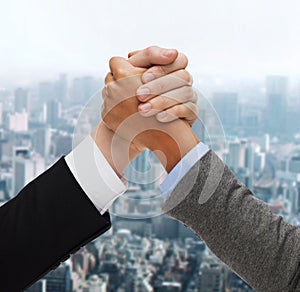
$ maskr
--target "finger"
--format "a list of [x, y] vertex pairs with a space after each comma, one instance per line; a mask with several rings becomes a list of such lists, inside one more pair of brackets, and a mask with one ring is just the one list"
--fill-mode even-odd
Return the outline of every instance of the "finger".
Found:
[[105, 84], [106, 84], [110, 82], [115, 81], [115, 80], [111, 72], [107, 73], [107, 74], [105, 78]]
[[128, 53], [128, 58], [129, 58], [141, 51], [142, 50], [136, 50]]
[[164, 123], [169, 122], [170, 122], [179, 118], [184, 119], [185, 119], [191, 124], [196, 120], [198, 113], [198, 109], [197, 105], [191, 102], [188, 102], [188, 103], [177, 105], [157, 114], [156, 116], [157, 120]]
[[161, 95], [167, 92], [183, 86], [190, 86], [192, 81], [191, 75], [185, 70], [180, 70], [175, 72], [174, 72], [145, 84], [138, 88], [136, 93], [137, 97], [140, 101], [144, 102], [154, 97], [154, 96]]
[[102, 118], [104, 118], [107, 112], [107, 108], [106, 101], [108, 98], [108, 96], [106, 88], [104, 87], [102, 90], [102, 96], [103, 102], [101, 106], [101, 114]]
[[158, 65], [150, 67], [143, 75], [142, 78], [143, 83], [146, 83], [163, 76], [181, 69], [185, 69], [187, 67], [188, 63], [188, 59], [183, 53], [179, 53], [178, 56], [173, 63], [165, 65]]
[[138, 51], [137, 53], [132, 55], [128, 60], [133, 66], [147, 68], [153, 65], [163, 65], [170, 64], [175, 61], [176, 57], [177, 59], [178, 54], [177, 50], [173, 49], [167, 49], [161, 48], [157, 46], [152, 46], [142, 50]]
[[143, 103], [139, 105], [138, 109], [141, 114], [146, 117], [152, 116], [158, 113], [174, 106], [188, 102], [193, 102], [195, 103], [197, 99], [191, 86], [186, 86], [179, 88], [166, 93], [166, 94], [155, 97], [147, 102], [148, 103]]
[[129, 63], [125, 58], [119, 57], [112, 57], [109, 62], [109, 65], [111, 73], [112, 73], [115, 80], [118, 80], [125, 77], [132, 75], [136, 68]]

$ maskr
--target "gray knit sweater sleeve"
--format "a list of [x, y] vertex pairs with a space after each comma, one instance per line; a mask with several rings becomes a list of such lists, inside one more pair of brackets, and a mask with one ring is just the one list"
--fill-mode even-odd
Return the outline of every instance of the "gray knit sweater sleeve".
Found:
[[198, 235], [216, 255], [249, 284], [258, 291], [300, 291], [300, 230], [293, 226], [283, 221], [282, 217], [274, 215], [266, 204], [254, 197], [252, 193], [241, 183], [237, 179], [225, 164], [210, 150], [202, 159], [198, 161], [177, 186], [163, 207], [164, 212], [175, 219], [180, 221]]

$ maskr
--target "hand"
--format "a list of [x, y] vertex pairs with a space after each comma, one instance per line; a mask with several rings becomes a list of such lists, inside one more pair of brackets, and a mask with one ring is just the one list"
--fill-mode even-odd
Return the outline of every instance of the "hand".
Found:
[[[133, 143], [128, 144], [128, 142], [115, 134], [101, 121], [91, 134], [92, 137], [108, 162], [117, 174], [117, 175], [121, 177], [124, 170], [130, 161], [140, 154], [143, 149], [137, 149]], [[129, 59], [135, 66], [148, 68], [153, 64], [157, 64], [157, 66], [153, 66], [150, 71], [154, 74], [154, 78], [150, 79], [152, 80], [162, 75], [160, 72], [165, 72], [166, 74], [186, 67], [187, 63], [187, 59], [182, 53], [179, 57], [177, 50], [168, 50], [153, 46], [143, 50], [133, 52], [128, 54]], [[114, 148], [114, 160], [111, 151], [113, 140], [115, 141]], [[163, 71], [158, 64], [167, 67]], [[128, 155], [123, 155], [125, 151], [129, 151]]]
[[[197, 99], [197, 95], [192, 86], [192, 77], [185, 69], [188, 63], [187, 57], [183, 54], [171, 49], [168, 50], [154, 46], [142, 50], [133, 52], [128, 54], [129, 61], [133, 66], [141, 68], [150, 68], [143, 72], [142, 79], [143, 84], [137, 91], [137, 96], [141, 103], [138, 108], [141, 114], [145, 116], [149, 116], [156, 115], [156, 118], [161, 122], [169, 122], [178, 118], [182, 118], [188, 121], [191, 126], [194, 123], [198, 114]], [[175, 79], [173, 77], [181, 78], [187, 82], [187, 85], [179, 88], [173, 87], [173, 90], [166, 91], [165, 85]], [[148, 94], [141, 94], [142, 90], [146, 88], [151, 92]]]
[[[197, 144], [197, 140], [187, 122], [181, 120], [177, 120], [171, 123], [160, 123], [153, 117], [144, 117], [137, 113], [139, 102], [136, 97], [136, 91], [142, 84], [141, 79], [141, 75], [145, 73], [145, 69], [133, 67], [126, 59], [115, 57], [110, 60], [111, 73], [108, 74], [105, 81], [107, 85], [103, 92], [104, 100], [102, 114], [105, 124], [122, 138], [134, 143], [138, 149], [143, 150], [146, 146], [153, 151], [158, 150], [157, 156], [161, 161], [165, 163], [166, 170], [170, 171], [185, 154]], [[164, 83], [160, 83], [162, 92], [168, 91], [186, 86], [190, 86], [188, 82], [182, 78], [174, 77], [168, 80], [174, 79], [167, 85]], [[184, 74], [183, 71], [178, 74]]]

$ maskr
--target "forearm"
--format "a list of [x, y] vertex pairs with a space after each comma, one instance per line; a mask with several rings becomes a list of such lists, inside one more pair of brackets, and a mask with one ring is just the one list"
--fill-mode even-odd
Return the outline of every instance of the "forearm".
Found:
[[[298, 228], [294, 227], [283, 221], [281, 217], [275, 216], [265, 203], [255, 198], [249, 190], [235, 178], [231, 172], [215, 154], [210, 151], [197, 163], [178, 185], [164, 206], [164, 211], [172, 217], [182, 222], [203, 239], [211, 250], [223, 261], [258, 291], [300, 291], [299, 283], [300, 263], [300, 232]], [[213, 193], [207, 201], [205, 197], [212, 189]], [[191, 190], [186, 193], [187, 188]], [[191, 186], [194, 180], [195, 184]]]
[[199, 143], [198, 139], [194, 134], [189, 124], [182, 120], [179, 120], [163, 125], [160, 124], [157, 128], [159, 130], [153, 131], [154, 130], [144, 132], [140, 135], [145, 143], [151, 151], [155, 152], [154, 153], [163, 165], [168, 173], [169, 173], [184, 156]]
[[22, 291], [64, 260], [72, 253], [110, 228], [111, 224], [108, 213], [101, 215], [77, 183], [63, 157], [58, 162], [22, 189], [18, 195], [0, 208], [0, 234], [0, 278], [2, 291]]

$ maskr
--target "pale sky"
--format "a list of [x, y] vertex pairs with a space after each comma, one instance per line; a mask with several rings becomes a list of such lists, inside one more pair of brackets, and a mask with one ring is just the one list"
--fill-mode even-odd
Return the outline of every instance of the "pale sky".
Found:
[[178, 49], [186, 53], [190, 60], [190, 69], [193, 73], [219, 75], [253, 76], [271, 74], [300, 75], [300, 0], [170, 0], [106, 0], [0, 0], [0, 81], [15, 78], [21, 81], [51, 76], [63, 72], [103, 74], [108, 69], [107, 62], [112, 55], [126, 56], [127, 52], [154, 44]]

